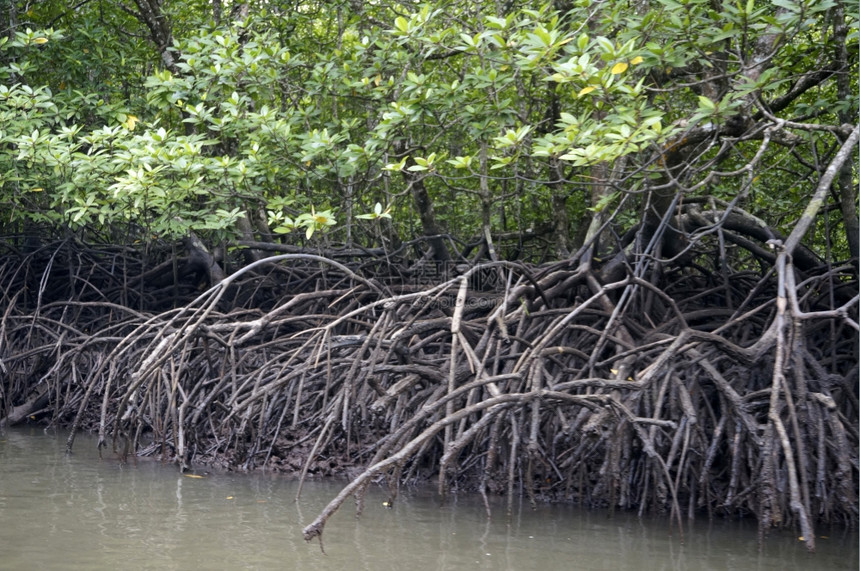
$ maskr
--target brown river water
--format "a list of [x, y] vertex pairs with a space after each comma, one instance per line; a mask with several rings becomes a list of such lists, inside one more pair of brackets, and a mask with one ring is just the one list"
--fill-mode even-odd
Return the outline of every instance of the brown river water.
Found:
[[774, 530], [759, 551], [755, 522], [699, 520], [688, 524], [682, 540], [664, 519], [641, 519], [633, 515], [584, 510], [564, 505], [529, 507], [527, 502], [518, 503], [508, 519], [503, 498], [495, 501], [492, 519], [487, 519], [481, 499], [470, 495], [450, 498], [442, 505], [431, 489], [404, 490], [391, 510], [382, 505], [386, 496], [381, 489], [370, 489], [364, 515], [357, 520], [350, 501], [328, 522], [324, 534], [326, 555], [321, 553], [318, 542], [305, 543], [300, 532], [341, 488], [337, 482], [307, 482], [299, 502], [295, 501], [297, 483], [282, 476], [264, 474], [210, 473], [198, 478], [180, 474], [175, 467], [148, 460], [124, 465], [112, 459], [99, 460], [93, 438], [78, 437], [73, 455], [65, 455], [65, 433], [53, 434], [35, 428], [0, 431], [0, 570], [232, 570], [237, 569], [330, 570], [578, 570], [795, 570], [858, 569], [858, 533], [841, 529], [818, 530], [818, 553], [808, 554], [792, 530]]

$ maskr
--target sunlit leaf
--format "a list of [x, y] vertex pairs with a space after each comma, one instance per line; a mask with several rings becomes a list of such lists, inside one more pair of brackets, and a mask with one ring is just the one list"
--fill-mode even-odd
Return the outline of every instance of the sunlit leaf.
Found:
[[610, 70], [611, 74], [615, 75], [620, 74], [624, 72], [628, 69], [628, 63], [624, 62], [618, 62]]
[[130, 131], [134, 130], [136, 125], [139, 121], [138, 117], [137, 117], [133, 115], [129, 115], [124, 123], [124, 124]]

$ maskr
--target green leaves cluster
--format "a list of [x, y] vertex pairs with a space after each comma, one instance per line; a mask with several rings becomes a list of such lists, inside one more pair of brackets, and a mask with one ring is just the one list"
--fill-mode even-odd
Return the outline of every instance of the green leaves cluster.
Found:
[[[482, 223], [504, 232], [561, 220], [558, 204], [587, 221], [588, 210], [601, 211], [622, 189], [635, 190], [661, 171], [655, 158], [687, 128], [723, 123], [738, 113], [753, 113], [752, 101], [778, 97], [819, 63], [832, 36], [825, 25], [836, 1], [782, 0], [776, 3], [658, 0], [633, 7], [617, 2], [594, 3], [583, 0], [560, 12], [552, 4], [512, 3], [505, 12], [495, 3], [398, 5], [363, 5], [357, 13], [322, 4], [294, 10], [261, 4], [246, 20], [213, 27], [202, 3], [164, 14], [173, 20], [175, 67], [164, 69], [152, 43], [110, 41], [146, 29], [121, 9], [97, 15], [83, 4], [75, 28], [18, 30], [0, 45], [0, 208], [7, 223], [28, 220], [95, 233], [107, 226], [121, 226], [142, 234], [175, 237], [193, 230], [221, 240], [238, 234], [240, 222], [264, 221], [283, 240], [309, 240], [323, 230], [355, 240], [375, 241], [380, 221], [406, 233], [420, 217], [408, 192], [419, 179], [437, 204], [438, 215], [449, 232], [462, 237], [474, 236]], [[835, 110], [857, 104], [836, 101], [833, 87], [824, 84], [813, 93], [799, 95], [788, 109], [811, 121], [834, 122]], [[621, 186], [592, 196], [596, 168], [610, 167]], [[64, 23], [53, 4], [45, 4], [42, 20]], [[726, 179], [719, 190], [730, 195], [744, 183]], [[849, 34], [856, 35], [856, 19], [848, 18]], [[461, 214], [481, 211], [483, 220]]]

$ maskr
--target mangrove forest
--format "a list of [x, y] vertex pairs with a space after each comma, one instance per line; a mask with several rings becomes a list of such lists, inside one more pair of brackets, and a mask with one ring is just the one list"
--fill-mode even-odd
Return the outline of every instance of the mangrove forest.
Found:
[[858, 21], [855, 6], [842, 0], [478, 0], [378, 1], [338, 0], [5, 0], [0, 12], [0, 429], [25, 423], [69, 431], [68, 450], [80, 432], [96, 433], [102, 456], [157, 459], [180, 469], [266, 470], [301, 479], [343, 477], [343, 490], [304, 528], [304, 538], [322, 540], [327, 519], [346, 504], [360, 511], [368, 486], [384, 486], [392, 503], [407, 486], [433, 485], [440, 495], [467, 493], [513, 501], [566, 502], [594, 509], [663, 515], [676, 527], [695, 517], [752, 518], [762, 540], [772, 528], [792, 528], [813, 552], [817, 527], [858, 524], [858, 137]]

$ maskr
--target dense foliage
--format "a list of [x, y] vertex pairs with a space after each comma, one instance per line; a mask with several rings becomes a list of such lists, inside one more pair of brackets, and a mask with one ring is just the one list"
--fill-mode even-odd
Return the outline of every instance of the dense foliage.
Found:
[[[814, 182], [849, 130], [856, 113], [856, 19], [838, 2], [690, 2], [510, 4], [440, 2], [436, 4], [269, 3], [234, 5], [228, 15], [219, 4], [139, 2], [133, 7], [111, 2], [22, 4], [8, 13], [0, 73], [2, 219], [9, 230], [37, 227], [51, 236], [71, 232], [88, 241], [135, 243], [180, 238], [195, 230], [211, 245], [238, 238], [304, 244], [392, 245], [425, 234], [446, 234], [459, 244], [483, 241], [493, 256], [539, 260], [569, 255], [584, 243], [591, 222], [609, 220], [619, 236], [643, 219], [664, 192], [704, 204], [703, 211], [728, 201], [777, 230], [788, 231], [807, 201]], [[849, 256], [844, 230], [854, 230], [855, 180], [835, 185], [827, 228], [815, 233], [815, 245], [833, 247], [838, 258]], [[436, 242], [437, 257], [455, 253]], [[149, 13], [164, 25], [152, 29]]]

